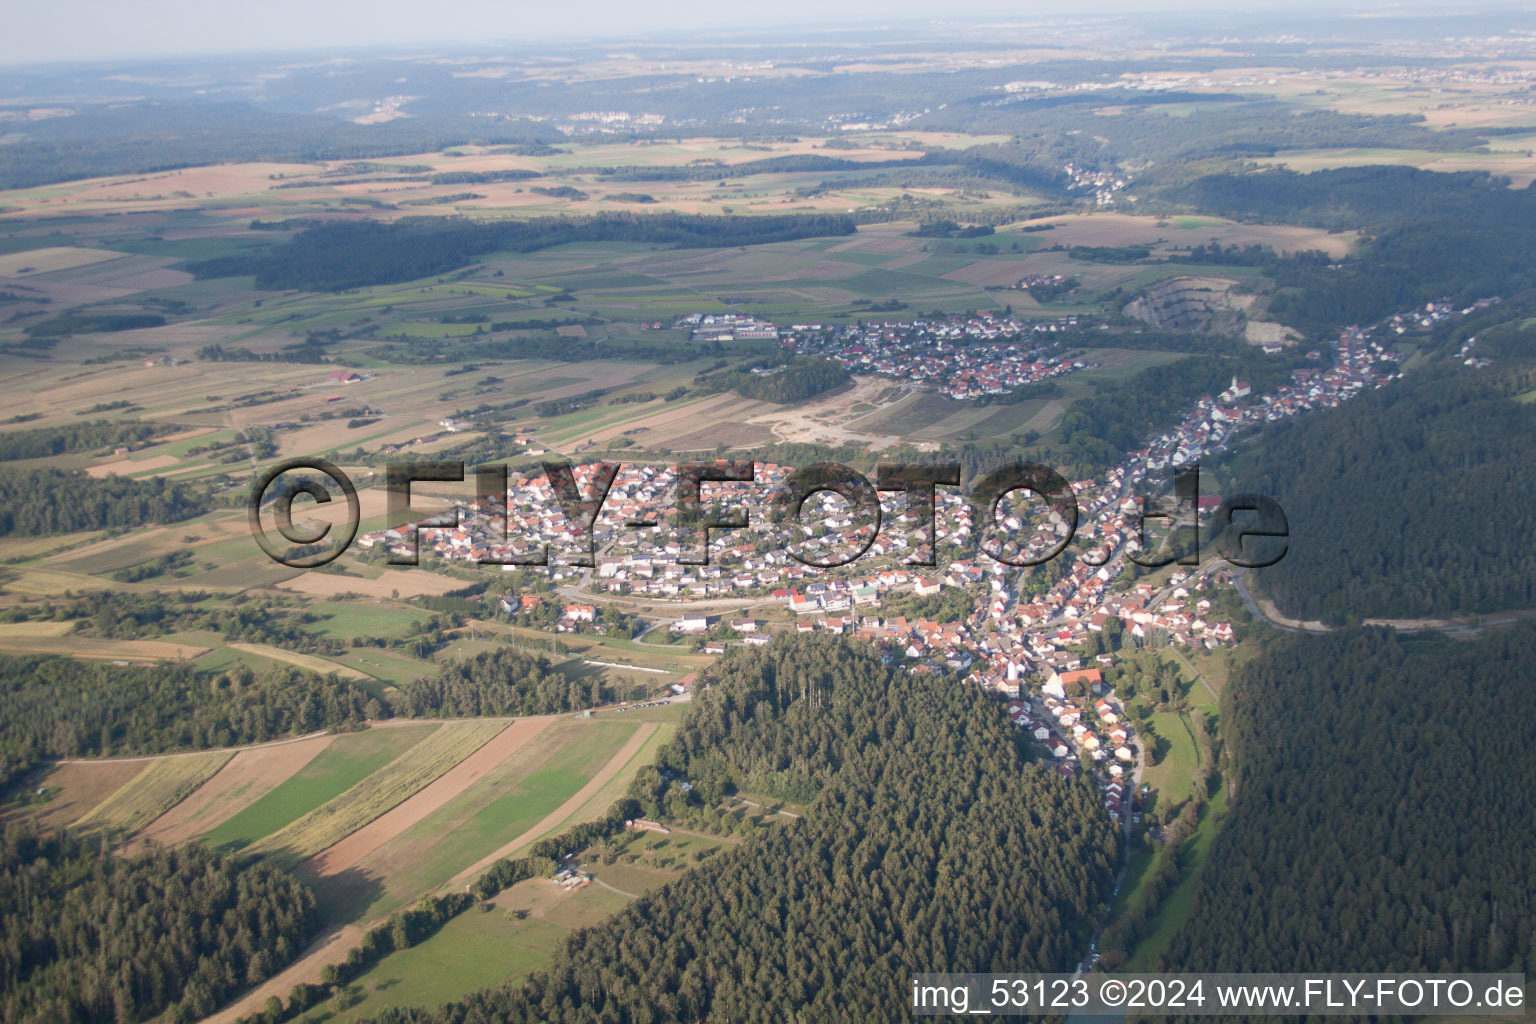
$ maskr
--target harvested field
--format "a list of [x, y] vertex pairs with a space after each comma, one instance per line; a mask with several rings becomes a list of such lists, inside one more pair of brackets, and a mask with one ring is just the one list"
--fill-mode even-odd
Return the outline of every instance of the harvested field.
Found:
[[721, 421], [703, 429], [668, 439], [665, 446], [668, 450], [682, 452], [712, 450], [722, 443], [728, 447], [754, 447], [771, 444], [775, 439], [773, 432], [765, 427], [730, 421]]
[[369, 854], [423, 819], [469, 787], [526, 744], [551, 724], [553, 718], [541, 717], [514, 721], [482, 746], [406, 800], [310, 860], [305, 869], [318, 877], [336, 875], [355, 865]]
[[101, 478], [114, 474], [124, 476], [172, 467], [179, 466], [181, 460], [174, 455], [162, 454], [139, 460], [124, 458], [87, 467], [87, 473], [92, 477]]
[[728, 409], [739, 409], [746, 405], [763, 408], [774, 408], [764, 403], [752, 403], [733, 395], [716, 395], [702, 400], [648, 405], [629, 413], [606, 418], [584, 431], [563, 430], [551, 434], [545, 431], [540, 435], [558, 443], [600, 443], [624, 436], [635, 436], [644, 443], [695, 429], [699, 423], [708, 423], [718, 414]]
[[981, 285], [1013, 286], [1030, 273], [1034, 265], [1020, 260], [979, 260], [943, 275], [946, 279]]
[[210, 648], [164, 641], [107, 639], [94, 637], [5, 635], [0, 633], [0, 651], [9, 652], [64, 655], [82, 658], [152, 663], [164, 660], [175, 661], [196, 659], [207, 653]]
[[319, 853], [409, 798], [507, 727], [506, 719], [450, 722], [385, 767], [293, 823], [249, 846], [248, 852], [269, 854], [281, 863], [291, 865]]
[[75, 621], [35, 621], [31, 622], [0, 623], [0, 643], [10, 640], [34, 638], [52, 638], [61, 637], [68, 633], [75, 625]]
[[870, 404], [889, 399], [891, 382], [881, 378], [855, 376], [852, 385], [793, 407], [773, 407], [776, 411], [754, 416], [747, 421], [752, 425], [761, 424], [770, 429], [779, 440], [792, 442], [867, 443], [875, 450], [901, 440], [894, 434], [881, 434], [857, 430], [854, 424], [874, 414], [866, 412]]
[[144, 291], [175, 287], [188, 284], [195, 280], [194, 276], [189, 272], [164, 268], [125, 275], [112, 279], [113, 286], [134, 291]]
[[37, 249], [4, 255], [0, 255], [0, 277], [17, 277], [48, 273], [124, 257], [126, 254], [116, 251], [65, 246]]
[[74, 827], [127, 833], [136, 831], [153, 821], [188, 796], [223, 767], [235, 755], [227, 750], [155, 758], [127, 783], [74, 823]]
[[208, 832], [295, 774], [331, 743], [335, 737], [323, 734], [291, 743], [273, 744], [240, 751], [215, 775], [193, 793], [151, 823], [138, 838], [168, 845], [176, 845]]
[[397, 595], [402, 598], [426, 595], [441, 595], [465, 585], [463, 581], [423, 570], [386, 570], [375, 580], [317, 572], [304, 572], [277, 585], [283, 589], [319, 597], [335, 597], [348, 593], [377, 598], [387, 598]]
[[51, 766], [39, 784], [41, 788], [52, 793], [45, 804], [22, 808], [17, 815], [30, 817], [46, 830], [65, 828], [81, 818], [142, 772], [145, 766], [142, 761], [72, 761]]
[[371, 677], [357, 670], [311, 655], [293, 652], [269, 645], [257, 643], [234, 642], [227, 645], [230, 649], [258, 655], [325, 675], [335, 673], [342, 678], [357, 680], [369, 680]]

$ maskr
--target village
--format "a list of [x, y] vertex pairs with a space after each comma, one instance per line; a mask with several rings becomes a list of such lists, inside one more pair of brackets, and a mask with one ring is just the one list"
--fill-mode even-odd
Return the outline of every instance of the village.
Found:
[[[1218, 596], [1234, 579], [1230, 569], [1213, 561], [1175, 569], [1156, 585], [1126, 571], [1143, 546], [1143, 492], [1165, 490], [1171, 471], [1223, 452], [1244, 428], [1340, 403], [1395, 379], [1396, 353], [1372, 337], [1377, 328], [1395, 334], [1402, 317], [1342, 332], [1331, 368], [1294, 370], [1291, 382], [1261, 396], [1237, 378], [1221, 394], [1201, 398], [1179, 424], [1129, 453], [1100, 479], [1070, 483], [1081, 514], [1076, 544], [1051, 563], [1055, 574], [1017, 568], [979, 553], [972, 507], [958, 492], [937, 489], [931, 549], [922, 516], [893, 491], [882, 494], [878, 531], [822, 491], [809, 502], [800, 522], [821, 524], [818, 532], [762, 514], [795, 470], [775, 463], [755, 462], [753, 482], [710, 484], [703, 501], [717, 512], [742, 512], [745, 528], [713, 532], [706, 564], [686, 564], [684, 553], [700, 554], [706, 533], [679, 525], [674, 467], [627, 463], [619, 469], [588, 538], [561, 512], [558, 498], [543, 475], [512, 479], [505, 503], [490, 495], [470, 504], [459, 527], [423, 534], [423, 545], [447, 560], [537, 559], [548, 552], [548, 573], [559, 594], [505, 599], [501, 610], [514, 617], [547, 600], [563, 601], [557, 630], [593, 624], [604, 598], [644, 599], [651, 609], [671, 608], [668, 630], [706, 653], [723, 653], [731, 644], [766, 645], [775, 631], [828, 632], [865, 638], [907, 671], [950, 673], [999, 698], [1008, 717], [1069, 776], [1088, 769], [1103, 792], [1106, 811], [1129, 828], [1146, 750], [1102, 674], [1126, 652], [1165, 647], [1203, 653], [1235, 643], [1232, 623], [1213, 615]], [[1028, 555], [1055, 544], [1059, 520], [1010, 512], [998, 525]], [[794, 557], [796, 544], [838, 545], [862, 555], [834, 568], [819, 568]], [[967, 613], [950, 618], [900, 612], [900, 605], [958, 591]], [[414, 526], [409, 525], [360, 537], [363, 548], [408, 551]], [[721, 604], [776, 609], [777, 615], [720, 612]], [[1496, 300], [1462, 310], [1439, 307], [1413, 317], [1465, 315]], [[1201, 523], [1221, 501], [1202, 495], [1195, 514]], [[574, 470], [583, 494], [597, 467], [589, 463]], [[797, 344], [814, 326], [793, 327], [784, 344]]]
[[965, 317], [868, 322], [828, 327], [818, 324], [795, 324], [780, 333], [784, 345], [799, 353], [829, 357], [854, 373], [876, 375], [915, 383], [958, 400], [1010, 394], [1026, 386], [1091, 367], [1088, 362], [1059, 355], [1064, 343], [1060, 336], [1079, 330], [1079, 317], [1065, 316], [1050, 320], [1017, 319], [984, 311]]

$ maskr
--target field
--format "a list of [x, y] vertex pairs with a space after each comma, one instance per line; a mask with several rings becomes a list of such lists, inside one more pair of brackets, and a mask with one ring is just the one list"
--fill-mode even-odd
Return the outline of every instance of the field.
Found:
[[342, 678], [360, 680], [371, 678], [366, 673], [339, 665], [319, 657], [291, 651], [265, 644], [232, 642], [227, 645], [230, 649], [267, 658], [324, 675], [334, 673]]
[[[412, 773], [432, 771], [431, 757], [438, 756], [442, 747], [456, 752], [467, 749], [473, 751], [362, 828], [347, 831], [345, 838], [310, 860], [305, 870], [319, 878], [340, 874], [429, 816], [486, 776], [550, 726], [550, 718], [525, 718], [509, 723], [498, 719], [450, 724], [433, 737], [436, 747], [430, 741], [417, 748], [415, 760], [407, 758], [374, 778], [374, 786], [387, 793], [395, 783], [389, 777], [391, 771], [409, 780]], [[373, 798], [370, 789], [345, 793], [348, 804], [368, 804]], [[472, 747], [483, 735], [489, 741]], [[398, 787], [404, 791], [408, 782]]]
[[433, 733], [439, 726], [426, 724], [374, 729], [336, 737], [329, 746], [291, 776], [232, 815], [203, 837], [203, 841], [214, 848], [243, 847], [262, 837], [280, 830], [354, 786]]
[[98, 830], [113, 834], [134, 832], [153, 821], [193, 792], [223, 767], [234, 755], [226, 750], [203, 753], [174, 755], [151, 760], [136, 776], [74, 823], [74, 828]]
[[145, 827], [138, 838], [168, 845], [177, 845], [222, 825], [234, 814], [270, 792], [303, 769], [333, 742], [334, 736], [322, 735], [293, 742], [281, 742], [239, 751], [215, 774], [193, 792]]
[[413, 948], [388, 956], [348, 988], [360, 1001], [340, 1013], [325, 1005], [299, 1019], [313, 1023], [363, 1020], [389, 1006], [430, 1006], [504, 980], [515, 982], [548, 963], [562, 938], [575, 929], [594, 925], [624, 908], [634, 899], [679, 876], [683, 870], [717, 852], [731, 841], [677, 832], [665, 836], [649, 832], [631, 832], [585, 853], [580, 859], [580, 869], [592, 875], [595, 881], [570, 890], [542, 877], [521, 882], [494, 896], [487, 909], [473, 909], [449, 921], [439, 932]]
[[[290, 862], [337, 831], [350, 833], [298, 867], [301, 876], [315, 887], [329, 931], [298, 962], [221, 1011], [215, 1020], [230, 1020], [259, 1008], [270, 993], [286, 994], [297, 981], [318, 982], [323, 964], [340, 961], [360, 939], [364, 927], [439, 887], [460, 888], [498, 857], [518, 854], [540, 838], [602, 816], [643, 764], [650, 763], [674, 725], [644, 711], [627, 715], [565, 716], [468, 722], [383, 724], [363, 732], [333, 737], [284, 781], [260, 795], [228, 779], [205, 803], [228, 808], [244, 800], [247, 804], [201, 838], [204, 843], [284, 858]], [[588, 897], [555, 917], [566, 930], [576, 922], [593, 923], [622, 906], [628, 898], [609, 893], [589, 912], [573, 913]], [[352, 809], [387, 802], [385, 791], [396, 795], [394, 807], [372, 815], [352, 813]], [[460, 741], [468, 729], [496, 734], [469, 752], [476, 736]], [[452, 759], [455, 763], [436, 773], [423, 765]]]
[[37, 621], [39, 622], [0, 623], [0, 644], [13, 641], [24, 641], [30, 639], [62, 637], [73, 628], [74, 623], [70, 621]]
[[[651, 762], [661, 744], [671, 735], [674, 725], [628, 719], [582, 723], [561, 723], [550, 739], [563, 745], [557, 756], [541, 755], [549, 760], [532, 760], [523, 770], [531, 774], [501, 784], [512, 786], [511, 792], [499, 793], [475, 813], [476, 827], [485, 839], [496, 838], [496, 846], [483, 849], [482, 855], [453, 877], [453, 883], [474, 877], [496, 860], [519, 855], [528, 846], [573, 824], [600, 818], [621, 795], [637, 768]], [[513, 807], [516, 815], [506, 824], [497, 823]]]
[[372, 775], [290, 824], [250, 845], [248, 852], [271, 855], [278, 862], [292, 865], [313, 856], [407, 799], [507, 727], [504, 719], [449, 723]]
[[1181, 801], [1189, 794], [1198, 773], [1199, 761], [1197, 748], [1182, 715], [1174, 712], [1157, 712], [1150, 717], [1151, 725], [1158, 738], [1162, 755], [1160, 760], [1146, 769], [1144, 780], [1158, 795], [1159, 799], [1174, 803]]
[[355, 1007], [337, 1013], [327, 1003], [298, 1019], [315, 1024], [359, 1021], [390, 1006], [432, 1006], [477, 989], [521, 978], [549, 963], [562, 939], [577, 927], [596, 924], [632, 902], [628, 897], [592, 884], [570, 892], [545, 879], [532, 879], [502, 892], [488, 911], [471, 910], [451, 920], [439, 932], [421, 944], [388, 957], [349, 988], [361, 998]]
[[622, 786], [656, 749], [645, 741], [660, 733], [656, 723], [567, 720], [523, 720], [538, 725], [520, 744], [486, 767], [472, 780], [445, 778], [305, 866], [305, 877], [314, 879], [326, 914], [339, 921], [376, 918], [441, 885], [451, 888], [468, 883], [497, 858], [516, 855], [536, 840], [576, 822], [600, 817], [612, 802], [596, 807], [590, 797], [617, 779]]
[[1160, 904], [1148, 934], [1135, 948], [1124, 966], [1124, 971], [1133, 973], [1152, 970], [1175, 934], [1188, 918], [1192, 910], [1195, 888], [1226, 807], [1226, 790], [1221, 788], [1206, 805], [1198, 827], [1189, 841], [1183, 855], [1181, 880]]
[[406, 598], [423, 595], [439, 595], [463, 585], [462, 582], [424, 571], [385, 570], [376, 577], [371, 579], [322, 573], [307, 572], [299, 574], [278, 585], [284, 589], [316, 597], [328, 598], [346, 595], [381, 598], [397, 597]]
[[84, 266], [99, 262], [123, 258], [126, 254], [114, 251], [72, 247], [47, 247], [27, 251], [0, 255], [0, 277], [24, 277]]
[[0, 820], [8, 820], [12, 817], [33, 819], [44, 829], [55, 830], [68, 827], [120, 789], [144, 770], [145, 762], [137, 760], [99, 760], [95, 761], [66, 761], [47, 768], [33, 796], [40, 798], [41, 802], [29, 803], [0, 816]]

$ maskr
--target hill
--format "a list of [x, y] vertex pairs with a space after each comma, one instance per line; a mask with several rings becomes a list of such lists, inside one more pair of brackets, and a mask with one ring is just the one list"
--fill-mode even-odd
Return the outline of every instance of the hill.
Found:
[[735, 846], [609, 921], [568, 938], [554, 968], [522, 985], [488, 990], [435, 1010], [390, 1010], [377, 1019], [389, 1022], [639, 1020], [905, 1020], [911, 1015], [900, 979], [913, 970], [1061, 970], [1084, 951], [1095, 907], [1108, 893], [1117, 849], [1113, 830], [1090, 787], [1024, 761], [1004, 716], [975, 690], [941, 678], [892, 672], [866, 644], [807, 635], [732, 654], [697, 698], [677, 736], [631, 789], [652, 814], [707, 816], [715, 798], [744, 783], [812, 796], [806, 815]]
[[1531, 971], [1536, 904], [1529, 881], [1536, 873], [1531, 834], [1536, 798], [1528, 751], [1536, 740], [1536, 696], [1528, 685], [1529, 665], [1536, 654], [1536, 626], [1525, 624], [1464, 643], [1438, 637], [1405, 639], [1385, 629], [1351, 630], [1324, 637], [1298, 635], [1281, 640], [1235, 675], [1221, 696], [1233, 772], [1231, 807], [1198, 883], [1193, 911], [1162, 960], [1184, 971]]
[[1496, 369], [1428, 368], [1333, 409], [1296, 418], [1268, 429], [1261, 443], [1242, 454], [1233, 490], [1272, 495], [1286, 510], [1292, 539], [1287, 557], [1258, 576], [1263, 589], [1290, 616], [1336, 623], [1372, 618], [1408, 618], [1473, 614], [1536, 607], [1536, 537], [1529, 522], [1513, 512], [1535, 503], [1536, 407], [1517, 400], [1518, 376], [1504, 377]]

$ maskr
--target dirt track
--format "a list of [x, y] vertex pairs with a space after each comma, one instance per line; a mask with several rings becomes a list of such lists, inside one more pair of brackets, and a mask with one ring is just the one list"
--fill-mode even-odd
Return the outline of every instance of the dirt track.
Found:
[[202, 1024], [231, 1024], [241, 1018], [261, 1011], [267, 999], [274, 996], [286, 1002], [294, 987], [299, 983], [320, 984], [324, 966], [345, 962], [348, 951], [360, 945], [366, 929], [357, 925], [348, 925], [322, 933], [298, 960], [224, 1008], [204, 1020]]

